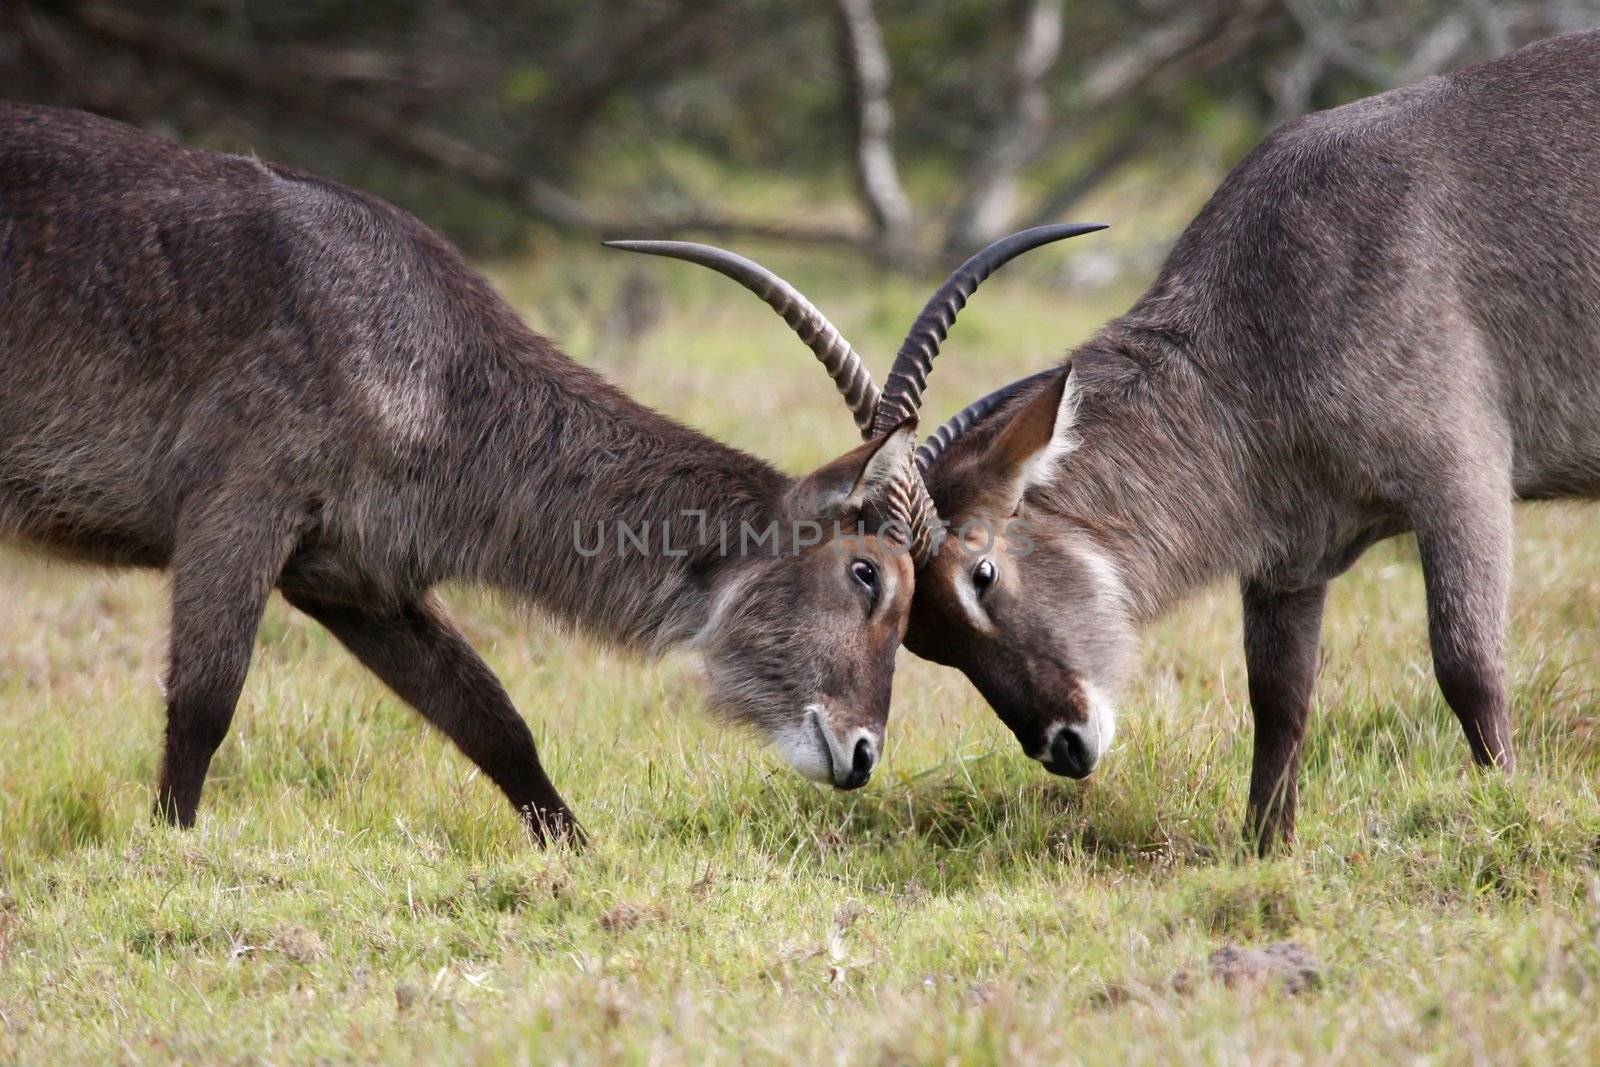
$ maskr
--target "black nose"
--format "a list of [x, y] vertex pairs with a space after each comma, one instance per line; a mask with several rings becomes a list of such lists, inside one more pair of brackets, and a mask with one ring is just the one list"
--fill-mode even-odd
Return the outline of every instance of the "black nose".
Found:
[[1078, 728], [1070, 725], [1064, 725], [1058, 728], [1050, 743], [1048, 759], [1044, 761], [1045, 768], [1052, 773], [1078, 779], [1084, 778], [1093, 770], [1096, 760], [1090, 747]]
[[869, 779], [875, 764], [876, 756], [875, 747], [869, 738], [863, 737], [858, 739], [853, 751], [851, 765], [843, 775], [835, 778], [835, 786], [842, 790], [851, 790], [864, 785]]

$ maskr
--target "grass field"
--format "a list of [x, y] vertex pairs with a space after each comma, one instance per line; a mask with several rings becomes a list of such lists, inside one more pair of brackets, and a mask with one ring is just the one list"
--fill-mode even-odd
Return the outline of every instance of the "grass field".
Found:
[[[844, 796], [818, 790], [703, 714], [691, 663], [636, 663], [467, 590], [447, 597], [532, 724], [553, 777], [595, 839], [584, 854], [534, 852], [494, 789], [305, 619], [274, 603], [232, 734], [217, 758], [196, 831], [153, 829], [146, 816], [158, 752], [164, 587], [159, 575], [98, 573], [0, 553], [0, 1062], [479, 1061], [972, 1063], [1250, 1061], [1593, 1062], [1600, 1058], [1600, 808], [1594, 788], [1600, 765], [1600, 548], [1592, 509], [1522, 511], [1510, 661], [1521, 768], [1513, 780], [1468, 772], [1466, 745], [1427, 671], [1421, 583], [1409, 543], [1381, 544], [1333, 591], [1295, 851], [1270, 863], [1252, 860], [1239, 840], [1250, 740], [1235, 596], [1216, 589], [1152, 629], [1114, 751], [1088, 783], [1051, 779], [1025, 757], [960, 676], [901, 655], [887, 762], [867, 789]], [[545, 266], [501, 265], [492, 274], [521, 308], [654, 405], [798, 470], [849, 443], [850, 424], [808, 355], [754, 300], [686, 267], [582, 254], [584, 291]], [[940, 367], [931, 406], [939, 411], [1049, 358], [1126, 303], [1129, 292], [1064, 293], [1040, 266], [994, 280], [963, 317]], [[864, 267], [778, 257], [882, 366], [921, 295], [912, 283], [867, 285]], [[1319, 961], [1309, 989], [1227, 984], [1208, 977], [1215, 949], [1296, 941]], [[664, 282], [661, 319], [634, 344], [608, 322], [627, 270]]]

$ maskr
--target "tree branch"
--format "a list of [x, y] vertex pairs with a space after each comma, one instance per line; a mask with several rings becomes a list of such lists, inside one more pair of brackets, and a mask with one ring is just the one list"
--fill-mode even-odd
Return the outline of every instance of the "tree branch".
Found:
[[1027, 226], [1043, 225], [1060, 220], [1073, 205], [1111, 177], [1126, 164], [1143, 153], [1163, 131], [1159, 123], [1143, 122], [1123, 127], [1120, 133], [1088, 162], [1054, 187], [1032, 211]]
[[[1102, 59], [1082, 78], [1076, 107], [1086, 115], [1096, 116], [1146, 99], [1153, 107], [1158, 99], [1157, 90], [1168, 83], [1193, 78], [1234, 58], [1256, 41], [1276, 11], [1275, 0], [1239, 0], [1198, 11], [1187, 11], [1153, 27], [1125, 47]], [[1030, 214], [1030, 226], [1056, 221], [1076, 202], [1137, 156], [1168, 131], [1170, 124], [1163, 115], [1125, 128], [1082, 168], [1059, 183]], [[1072, 131], [1062, 130], [1051, 141], [1058, 142]]]
[[1396, 72], [1388, 65], [1352, 44], [1344, 35], [1332, 19], [1326, 18], [1317, 10], [1315, 0], [1283, 0], [1284, 7], [1299, 26], [1307, 39], [1327, 59], [1360, 78], [1376, 86], [1386, 88], [1396, 84]]
[[1098, 111], [1121, 102], [1140, 91], [1167, 66], [1195, 48], [1215, 31], [1218, 20], [1215, 12], [1203, 4], [1151, 27], [1133, 41], [1099, 60], [1082, 78], [1075, 99], [1076, 106], [1085, 113]]
[[84, 7], [72, 11], [73, 24], [90, 36], [162, 62], [179, 64], [219, 85], [244, 95], [270, 98], [301, 113], [326, 121], [401, 161], [465, 181], [478, 190], [509, 201], [538, 219], [564, 230], [610, 236], [641, 231], [660, 236], [692, 232], [723, 236], [741, 236], [797, 243], [859, 248], [871, 243], [866, 235], [853, 230], [822, 226], [794, 226], [733, 217], [701, 209], [613, 218], [597, 213], [554, 183], [524, 176], [496, 156], [443, 132], [399, 119], [359, 99], [331, 92], [308, 80], [259, 61], [239, 50], [195, 42], [195, 35], [175, 33], [156, 21], [104, 7]]
[[585, 2], [582, 24], [564, 43], [547, 73], [549, 86], [532, 106], [521, 109], [511, 124], [512, 143], [503, 155], [513, 165], [536, 167], [547, 181], [566, 177], [565, 166], [620, 92], [637, 89], [691, 66], [708, 54], [725, 22], [726, 3], [715, 0], [656, 0], [650, 3], [619, 4], [603, 2]]

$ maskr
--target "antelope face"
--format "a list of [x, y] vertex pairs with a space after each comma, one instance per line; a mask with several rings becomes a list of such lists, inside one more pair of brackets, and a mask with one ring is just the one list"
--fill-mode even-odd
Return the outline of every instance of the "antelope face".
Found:
[[[892, 516], [909, 533], [915, 560], [875, 539], [837, 538], [770, 566], [750, 566], [718, 592], [705, 640], [716, 699], [735, 715], [761, 725], [799, 773], [849, 789], [862, 783], [881, 751], [895, 644], [905, 632], [914, 570], [926, 570], [938, 588], [917, 598], [917, 618], [907, 644], [921, 655], [963, 668], [1035, 756], [1060, 773], [1086, 775], [1111, 741], [1112, 717], [1101, 683], [1074, 667], [1101, 652], [1066, 623], [1047, 624], [1049, 608], [1029, 588], [1038, 577], [1060, 586], [1060, 572], [1085, 565], [1067, 544], [1051, 546], [1031, 577], [998, 554], [967, 562], [959, 550], [930, 555], [938, 516], [922, 477], [907, 462], [905, 480], [877, 478], [883, 484], [871, 492], [842, 489], [852, 478], [865, 485], [859, 449], [802, 482], [789, 499], [792, 514], [850, 526], [864, 516]], [[1097, 223], [1034, 227], [995, 241], [959, 266], [928, 300], [906, 336], [881, 393], [855, 350], [804, 295], [768, 269], [724, 249], [677, 241], [611, 241], [612, 247], [693, 262], [722, 273], [758, 295], [793, 328], [825, 368], [864, 435], [884, 434], [864, 450], [897, 438], [915, 418], [929, 370], [951, 325], [977, 287], [999, 267], [1031, 248], [1105, 228]], [[967, 498], [972, 513], [997, 518], [994, 531], [1019, 507], [1020, 487], [1008, 503], [990, 478], [980, 495]], [[1013, 482], [1019, 487], [1054, 454], [1050, 441], [1056, 410], [1044, 412], [1044, 442], [1012, 467]], [[1081, 622], [1109, 633], [1116, 619], [1108, 608], [1097, 621], [1083, 605], [1071, 603]], [[942, 428], [941, 447], [967, 425]], [[1026, 442], [1013, 441], [1008, 450], [1021, 454]]]
[[913, 653], [962, 670], [1021, 742], [1025, 752], [1053, 773], [1079, 778], [1089, 775], [1110, 746], [1115, 730], [1114, 697], [1136, 642], [1120, 576], [1089, 530], [1042, 511], [1057, 464], [1073, 446], [1070, 426], [1072, 398], [1062, 375], [989, 439], [946, 455], [932, 472], [930, 486], [951, 531], [935, 556], [918, 570], [915, 602], [905, 644]]
[[913, 435], [909, 427], [857, 449], [798, 483], [786, 496], [781, 523], [786, 541], [776, 555], [744, 559], [715, 594], [711, 620], [698, 643], [708, 667], [712, 702], [732, 718], [754, 725], [772, 741], [792, 768], [809, 779], [849, 790], [865, 784], [882, 755], [896, 649], [904, 634], [912, 601], [914, 567], [905, 546], [855, 529], [862, 513], [894, 480], [909, 476]]
[[916, 597], [905, 644], [915, 654], [963, 671], [1028, 753], [1053, 773], [1080, 779], [1090, 774], [1108, 749], [1115, 734], [1114, 696], [1133, 643], [1133, 633], [1117, 591], [1120, 582], [1084, 532], [1066, 530], [1048, 538], [1029, 526], [1025, 541], [1013, 531], [1020, 516], [974, 510], [959, 513], [958, 524], [996, 523], [997, 537], [948, 538], [935, 558], [918, 572]]

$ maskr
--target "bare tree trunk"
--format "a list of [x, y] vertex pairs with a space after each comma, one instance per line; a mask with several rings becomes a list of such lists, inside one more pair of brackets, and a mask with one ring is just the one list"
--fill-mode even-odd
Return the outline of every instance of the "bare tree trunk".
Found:
[[1043, 225], [1059, 221], [1077, 202], [1108, 180], [1125, 165], [1142, 154], [1166, 131], [1164, 125], [1156, 120], [1127, 127], [1115, 137], [1093, 158], [1051, 189], [1032, 211], [1026, 224], [1030, 226]]
[[889, 98], [892, 71], [871, 0], [837, 0], [840, 31], [840, 50], [847, 86], [847, 97], [856, 140], [854, 158], [858, 188], [874, 225], [878, 255], [889, 263], [906, 264], [915, 253], [914, 209], [900, 181], [893, 146], [893, 110]]
[[1327, 58], [1311, 41], [1306, 40], [1287, 62], [1266, 72], [1264, 76], [1264, 84], [1274, 103], [1273, 110], [1269, 125], [1275, 127], [1307, 113], [1311, 108], [1312, 95], [1318, 83], [1326, 74], [1329, 66]]
[[1490, 56], [1497, 56], [1510, 50], [1512, 46], [1506, 15], [1488, 0], [1469, 0], [1465, 5], [1476, 22], [1486, 50]]
[[953, 215], [945, 246], [954, 251], [966, 251], [999, 237], [1011, 223], [1017, 210], [1019, 172], [1037, 156], [1049, 132], [1051, 116], [1044, 83], [1060, 52], [1064, 6], [1062, 0], [1029, 0], [1024, 13], [1021, 37], [1013, 64], [1008, 113], [973, 159], [967, 178], [967, 189]]
[[[1163, 113], [1160, 102], [1164, 86], [1190, 81], [1243, 53], [1257, 42], [1276, 13], [1278, 0], [1235, 0], [1174, 10], [1173, 14], [1118, 49], [1098, 59], [1082, 77], [1074, 103], [1084, 116], [1098, 121], [1105, 114], [1136, 112], [1136, 122], [1126, 124], [1079, 168], [1047, 192], [1025, 216], [1028, 226], [1057, 221], [1078, 201], [1174, 129], [1171, 117]], [[1041, 152], [1071, 136], [1086, 136], [1069, 127], [1057, 126]]]

